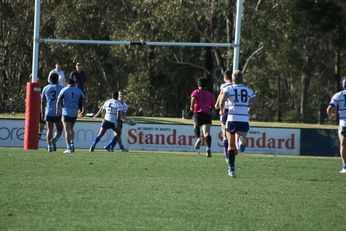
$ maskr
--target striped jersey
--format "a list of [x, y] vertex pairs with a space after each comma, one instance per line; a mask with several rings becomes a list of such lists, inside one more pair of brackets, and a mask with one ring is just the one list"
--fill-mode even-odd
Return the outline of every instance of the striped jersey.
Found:
[[[230, 86], [234, 84], [231, 82], [226, 82], [228, 83], [224, 83], [220, 85], [220, 90], [221, 92], [226, 88], [229, 86]], [[225, 110], [226, 108], [227, 110], [230, 103], [230, 101], [231, 100], [227, 99], [224, 106], [225, 106]]]
[[334, 94], [329, 104], [334, 107], [338, 107], [339, 119], [339, 125], [343, 127], [346, 127], [346, 90], [344, 90]]
[[229, 100], [227, 121], [248, 122], [249, 122], [248, 108], [250, 99], [255, 98], [255, 94], [252, 89], [248, 87], [243, 84], [232, 84], [224, 89], [222, 92], [228, 96], [228, 100]]

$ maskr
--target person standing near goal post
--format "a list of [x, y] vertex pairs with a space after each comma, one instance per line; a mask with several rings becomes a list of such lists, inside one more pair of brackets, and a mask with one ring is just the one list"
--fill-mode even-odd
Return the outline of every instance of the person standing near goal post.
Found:
[[206, 90], [207, 82], [207, 78], [199, 78], [197, 84], [199, 89], [194, 90], [191, 95], [190, 110], [193, 111], [194, 133], [196, 141], [195, 142], [195, 149], [199, 150], [201, 142], [200, 133], [200, 128], [202, 127], [203, 138], [204, 137], [206, 141], [206, 157], [212, 157], [211, 151], [211, 147], [212, 139], [210, 135], [210, 128], [212, 123], [211, 114], [213, 107], [214, 109], [215, 99], [212, 93]]
[[234, 178], [235, 174], [235, 153], [236, 145], [235, 140], [238, 144], [238, 148], [240, 152], [244, 152], [246, 146], [245, 142], [247, 133], [249, 130], [249, 117], [248, 113], [255, 108], [255, 94], [252, 89], [243, 84], [243, 75], [241, 71], [235, 70], [232, 75], [232, 82], [233, 84], [225, 88], [222, 92], [220, 104], [220, 116], [223, 116], [225, 113], [225, 104], [228, 99], [229, 101], [228, 112], [227, 116], [226, 127], [228, 143], [228, 151], [226, 156], [226, 160], [228, 163], [228, 175]]
[[[48, 78], [50, 84], [44, 87], [41, 94], [41, 111], [42, 121], [46, 121], [47, 127], [47, 132], [46, 136], [47, 144], [47, 148], [48, 152], [56, 151], [56, 141], [58, 140], [62, 133], [63, 126], [61, 120], [61, 116], [56, 116], [56, 104], [57, 98], [59, 94], [63, 87], [59, 83], [59, 76], [55, 73], [51, 73]], [[53, 133], [54, 123], [57, 129], [53, 138]]]
[[339, 121], [338, 130], [338, 134], [340, 145], [340, 155], [342, 163], [342, 168], [339, 173], [345, 174], [346, 172], [346, 138], [345, 140], [346, 132], [346, 80], [345, 78], [342, 82], [342, 86], [343, 90], [338, 92], [334, 94], [327, 108], [327, 113], [330, 119], [336, 119], [336, 110], [338, 107]]
[[[63, 153], [70, 153], [74, 152], [74, 126], [77, 118], [78, 112], [78, 106], [82, 104], [82, 108], [81, 115], [85, 114], [84, 113], [84, 102], [86, 101], [86, 97], [80, 89], [75, 86], [75, 79], [69, 79], [67, 87], [63, 88], [58, 96], [58, 99], [56, 105], [56, 112], [58, 117], [62, 113], [62, 119], [63, 125], [65, 132], [65, 139], [67, 147], [66, 151]], [[62, 105], [62, 109], [60, 109], [61, 107]]]

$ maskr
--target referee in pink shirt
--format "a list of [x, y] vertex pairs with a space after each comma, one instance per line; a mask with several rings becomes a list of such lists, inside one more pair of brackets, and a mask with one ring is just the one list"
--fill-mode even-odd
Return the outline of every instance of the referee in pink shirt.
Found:
[[193, 111], [194, 132], [196, 140], [195, 144], [195, 148], [198, 150], [201, 144], [200, 132], [200, 128], [202, 128], [203, 135], [205, 139], [207, 148], [206, 149], [206, 156], [211, 158], [211, 145], [212, 139], [210, 135], [210, 129], [212, 122], [211, 113], [215, 103], [215, 98], [210, 91], [206, 90], [207, 82], [207, 78], [198, 78], [198, 88], [192, 92], [191, 97], [190, 110]]

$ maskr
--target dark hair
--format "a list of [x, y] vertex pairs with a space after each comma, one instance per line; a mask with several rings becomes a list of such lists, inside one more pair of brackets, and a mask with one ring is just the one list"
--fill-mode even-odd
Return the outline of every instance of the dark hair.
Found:
[[77, 82], [72, 78], [69, 78], [68, 83], [68, 84], [73, 85]]
[[112, 98], [115, 99], [119, 98], [118, 97], [118, 91], [114, 91], [112, 94]]
[[202, 88], [205, 88], [207, 85], [207, 79], [203, 77], [201, 78], [199, 78], [198, 81], [198, 86]]
[[223, 73], [225, 78], [228, 80], [232, 80], [232, 71], [230, 70], [225, 70], [227, 71], [223, 71], [225, 72]]
[[59, 78], [58, 74], [54, 73], [52, 73], [49, 77], [49, 83], [53, 84], [57, 84], [59, 80]]

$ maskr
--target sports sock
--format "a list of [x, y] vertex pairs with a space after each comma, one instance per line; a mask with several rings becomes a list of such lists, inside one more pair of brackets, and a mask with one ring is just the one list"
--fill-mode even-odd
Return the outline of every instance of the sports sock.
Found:
[[233, 150], [228, 150], [229, 156], [229, 166], [232, 172], [233, 171], [235, 170], [235, 151]]
[[101, 137], [100, 136], [96, 136], [96, 137], [92, 144], [92, 147], [95, 147], [98, 142], [100, 141]]
[[223, 140], [223, 141], [224, 152], [225, 156], [228, 150], [228, 140], [226, 139]]
[[198, 126], [197, 125], [194, 129], [194, 131], [196, 139], [200, 137], [200, 127]]
[[207, 135], [206, 140], [206, 145], [209, 149], [211, 147], [211, 143], [212, 139], [210, 135]]
[[117, 142], [117, 136], [114, 136], [111, 141], [111, 146], [110, 146], [112, 150], [113, 150]]

